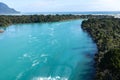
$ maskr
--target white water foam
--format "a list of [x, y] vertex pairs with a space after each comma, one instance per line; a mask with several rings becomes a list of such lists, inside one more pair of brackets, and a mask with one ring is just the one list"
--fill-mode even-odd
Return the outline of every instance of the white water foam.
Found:
[[34, 60], [33, 63], [39, 62], [38, 61], [38, 60]]
[[33, 67], [39, 64], [39, 62], [36, 62], [32, 64], [32, 68]]
[[22, 55], [24, 56], [22, 57], [30, 57], [28, 58], [32, 57], [26, 53]]
[[31, 80], [68, 80], [68, 78], [58, 76], [54, 77], [48, 76], [50, 77], [35, 77]]
[[18, 80], [23, 76], [23, 72], [22, 72], [18, 74], [16, 78], [16, 80]]
[[41, 54], [40, 58], [41, 57], [47, 57], [49, 55], [45, 54]]
[[22, 56], [18, 57], [18, 62], [23, 62], [25, 58], [26, 59], [32, 60], [32, 58], [30, 54], [26, 53], [25, 52]]
[[44, 61], [42, 62], [46, 63], [47, 61], [47, 56], [49, 55], [45, 54], [41, 54], [41, 56], [39, 57], [44, 58]]

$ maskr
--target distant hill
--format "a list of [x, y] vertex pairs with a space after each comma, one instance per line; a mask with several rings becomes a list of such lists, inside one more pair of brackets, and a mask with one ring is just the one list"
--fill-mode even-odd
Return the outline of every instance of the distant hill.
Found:
[[12, 14], [21, 13], [12, 8], [10, 8], [5, 4], [1, 2], [0, 3], [0, 14]]

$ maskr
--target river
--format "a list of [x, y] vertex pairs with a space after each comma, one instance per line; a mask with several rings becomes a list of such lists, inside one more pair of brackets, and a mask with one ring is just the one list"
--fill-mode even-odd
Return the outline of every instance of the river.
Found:
[[0, 80], [92, 80], [94, 73], [94, 69], [93, 65], [94, 61], [93, 59], [95, 54], [97, 50], [97, 48], [95, 44], [87, 33], [83, 31], [81, 27], [82, 19], [78, 19], [80, 20], [72, 20], [57, 22], [41, 23], [21, 24], [15, 24], [8, 27], [5, 29], [4, 33], [0, 33]]

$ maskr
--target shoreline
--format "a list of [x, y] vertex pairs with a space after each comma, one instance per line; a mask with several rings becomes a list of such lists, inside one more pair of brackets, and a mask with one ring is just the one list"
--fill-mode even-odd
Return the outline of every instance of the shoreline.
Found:
[[[99, 51], [95, 54], [94, 58], [95, 62], [95, 65], [94, 65], [96, 69], [95, 80], [119, 80], [120, 78], [120, 74], [119, 76], [120, 70], [119, 72], [120, 68], [119, 64], [120, 59], [116, 57], [119, 57], [120, 56], [119, 52], [120, 52], [119, 46], [120, 48], [120, 43], [119, 45], [120, 39], [118, 38], [119, 34], [120, 22], [119, 24], [120, 19], [118, 18], [110, 18], [108, 19], [104, 18], [102, 19], [88, 19], [87, 21], [83, 21], [82, 25], [82, 29], [88, 33], [92, 38], [95, 43], [96, 43], [98, 50]], [[114, 61], [110, 61], [113, 59], [114, 59]], [[115, 38], [112, 38], [113, 37]], [[118, 64], [115, 64], [116, 63]]]

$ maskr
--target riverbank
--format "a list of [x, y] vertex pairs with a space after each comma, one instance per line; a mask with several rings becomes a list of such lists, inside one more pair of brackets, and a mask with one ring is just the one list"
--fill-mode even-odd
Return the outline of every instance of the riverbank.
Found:
[[98, 52], [95, 56], [95, 58], [96, 64], [95, 62], [96, 74], [95, 79], [98, 80], [120, 80], [120, 19], [116, 18], [104, 18], [102, 19], [89, 19], [85, 21], [83, 21], [82, 26], [82, 27], [84, 30], [84, 31], [88, 32], [93, 39], [96, 43], [98, 48]]
[[50, 22], [54, 22], [67, 20], [72, 19], [82, 19], [97, 18], [110, 18], [115, 16], [100, 15], [73, 15], [69, 14], [65, 15], [61, 15], [55, 14], [57, 15], [0, 15], [0, 27], [8, 26], [12, 24], [25, 23], [35, 23]]

